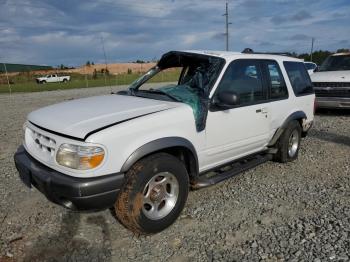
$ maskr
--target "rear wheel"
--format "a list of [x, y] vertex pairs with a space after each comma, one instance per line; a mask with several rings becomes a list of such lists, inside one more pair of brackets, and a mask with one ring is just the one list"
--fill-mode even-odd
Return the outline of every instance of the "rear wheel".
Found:
[[46, 84], [46, 81], [44, 80], [40, 82], [42, 83], [40, 84]]
[[301, 136], [301, 127], [298, 121], [294, 120], [289, 123], [286, 129], [281, 136], [277, 144], [277, 148], [278, 150], [274, 157], [274, 160], [278, 161], [283, 163], [292, 161], [296, 159], [297, 159], [300, 146]]
[[187, 172], [182, 162], [173, 156], [165, 153], [157, 153], [139, 161], [126, 173], [126, 184], [119, 194], [118, 198], [115, 204], [116, 215], [122, 224], [127, 228], [138, 234], [150, 234], [159, 232], [171, 225], [181, 213], [187, 199], [189, 188], [189, 180]]
[[67, 79], [63, 79], [63, 83], [66, 83], [68, 80]]

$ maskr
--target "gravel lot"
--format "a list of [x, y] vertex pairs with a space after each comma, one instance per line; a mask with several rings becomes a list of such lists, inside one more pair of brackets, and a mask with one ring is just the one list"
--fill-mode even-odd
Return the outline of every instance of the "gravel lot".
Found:
[[191, 192], [185, 209], [175, 224], [165, 231], [153, 236], [143, 237], [135, 236], [116, 221], [110, 210], [94, 213], [74, 213], [50, 203], [38, 192], [27, 189], [20, 181], [13, 162], [13, 155], [22, 138], [22, 126], [28, 113], [40, 107], [73, 98], [110, 93], [110, 88], [93, 88], [88, 89], [7, 95], [0, 95], [0, 261], [165, 261], [337, 261], [350, 261], [350, 112], [322, 112], [316, 116], [316, 122], [308, 137], [303, 140], [299, 158], [295, 163], [283, 164], [270, 162], [210, 188]]

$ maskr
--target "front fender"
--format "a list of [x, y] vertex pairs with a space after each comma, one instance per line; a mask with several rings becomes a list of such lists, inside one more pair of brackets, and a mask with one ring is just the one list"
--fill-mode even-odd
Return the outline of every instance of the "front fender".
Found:
[[165, 137], [147, 143], [137, 149], [130, 155], [121, 168], [121, 172], [125, 172], [129, 170], [132, 166], [134, 164], [139, 160], [149, 154], [166, 149], [174, 147], [182, 147], [188, 149], [192, 154], [195, 160], [195, 169], [198, 173], [198, 157], [195, 148], [191, 142], [184, 138], [180, 137]]

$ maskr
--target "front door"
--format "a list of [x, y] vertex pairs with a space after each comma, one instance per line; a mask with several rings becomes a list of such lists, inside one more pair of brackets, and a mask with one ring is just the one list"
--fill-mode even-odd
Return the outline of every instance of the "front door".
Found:
[[218, 96], [219, 92], [228, 91], [234, 92], [238, 95], [239, 101], [235, 107], [230, 109], [220, 109], [220, 107], [212, 107], [208, 113], [206, 129], [206, 145], [205, 156], [206, 160], [203, 169], [207, 169], [261, 150], [267, 143], [269, 136], [270, 119], [269, 114], [269, 104], [267, 100], [267, 92], [263, 77], [262, 62], [255, 59], [240, 59], [232, 62], [228, 67], [213, 97]]

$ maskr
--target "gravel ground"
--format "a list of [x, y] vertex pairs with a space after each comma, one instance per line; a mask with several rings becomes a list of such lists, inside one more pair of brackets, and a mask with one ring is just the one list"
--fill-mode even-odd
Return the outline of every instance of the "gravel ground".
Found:
[[182, 261], [350, 261], [350, 112], [323, 112], [317, 115], [315, 124], [308, 137], [302, 141], [299, 159], [293, 163], [283, 164], [269, 162], [215, 186], [190, 193], [187, 204], [181, 216], [173, 226], [155, 236], [141, 237], [135, 236], [116, 221], [110, 210], [94, 213], [74, 213], [48, 202], [39, 192], [27, 189], [20, 181], [13, 162], [13, 154], [22, 139], [22, 125], [28, 113], [37, 108], [64, 100], [110, 92], [109, 87], [24, 94], [0, 95], [0, 261]]

